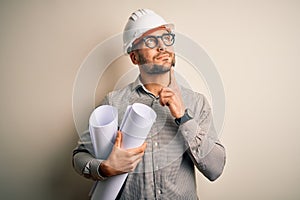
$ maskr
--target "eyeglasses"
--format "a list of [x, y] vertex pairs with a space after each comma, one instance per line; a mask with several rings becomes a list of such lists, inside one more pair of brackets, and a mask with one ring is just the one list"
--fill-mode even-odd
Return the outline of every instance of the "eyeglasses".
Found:
[[156, 47], [157, 47], [158, 43], [159, 43], [158, 38], [160, 38], [166, 47], [167, 46], [172, 46], [174, 44], [175, 40], [175, 34], [171, 33], [166, 33], [159, 36], [154, 36], [150, 35], [143, 38], [144, 43], [147, 47], [152, 49]]

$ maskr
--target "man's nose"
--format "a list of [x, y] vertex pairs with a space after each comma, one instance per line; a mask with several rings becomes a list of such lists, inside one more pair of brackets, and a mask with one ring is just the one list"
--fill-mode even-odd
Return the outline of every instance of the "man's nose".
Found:
[[159, 52], [164, 51], [166, 50], [166, 46], [165, 45], [161, 39], [159, 39], [158, 42], [158, 44], [157, 48], [158, 46], [158, 51], [161, 51]]

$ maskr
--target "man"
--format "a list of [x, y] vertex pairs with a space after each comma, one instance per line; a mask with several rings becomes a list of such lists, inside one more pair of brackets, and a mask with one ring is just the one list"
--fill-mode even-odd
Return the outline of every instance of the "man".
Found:
[[116, 175], [130, 172], [117, 198], [122, 199], [197, 199], [195, 175], [195, 167], [207, 178], [212, 181], [216, 180], [222, 173], [225, 163], [225, 150], [218, 140], [213, 124], [211, 108], [204, 96], [177, 84], [174, 76], [175, 56], [174, 49], [175, 35], [173, 31], [173, 25], [165, 22], [165, 20], [149, 9], [139, 9], [131, 15], [126, 25], [123, 35], [125, 52], [129, 54], [132, 63], [139, 67], [140, 74], [136, 81], [120, 90], [109, 93], [103, 101], [102, 105], [107, 104], [118, 108], [120, 123], [128, 105], [138, 102], [149, 106], [156, 112], [157, 117], [144, 144], [137, 148], [126, 150], [122, 149], [122, 132], [118, 132], [115, 144], [107, 160], [95, 159], [89, 132], [84, 133], [77, 147], [73, 153], [73, 166], [78, 173], [88, 178], [102, 181]]

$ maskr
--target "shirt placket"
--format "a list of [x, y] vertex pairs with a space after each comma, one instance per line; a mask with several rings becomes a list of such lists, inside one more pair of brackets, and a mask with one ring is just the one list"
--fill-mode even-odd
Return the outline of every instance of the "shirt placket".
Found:
[[[161, 183], [162, 185], [161, 176], [161, 169], [160, 171], [161, 164], [161, 160], [162, 158], [160, 154], [159, 134], [159, 127], [155, 126], [153, 127], [156, 134], [152, 135], [151, 139], [152, 149], [152, 159], [153, 175], [154, 189], [155, 199], [161, 199], [162, 197], [162, 190]], [[152, 108], [157, 107], [159, 103], [159, 99], [154, 97], [153, 96], [153, 101], [151, 106]]]
[[[154, 123], [153, 127], [152, 128], [152, 133], [149, 137], [150, 141], [151, 144], [147, 144], [152, 146], [151, 147], [151, 151], [152, 159], [151, 157], [152, 162], [153, 176], [153, 182], [154, 186], [153, 189], [154, 189], [153, 193], [155, 197], [155, 199], [162, 199], [163, 192], [162, 188], [162, 176], [160, 168], [161, 168], [162, 162], [162, 156], [160, 152], [159, 135], [160, 130], [161, 132], [161, 127], [158, 125], [156, 125], [160, 123]], [[145, 96], [141, 98], [144, 99], [147, 103], [150, 97], [151, 98], [151, 102], [150, 107], [155, 110], [160, 107], [159, 98], [154, 96], [154, 95], [144, 90], [143, 89]], [[164, 108], [159, 108], [162, 109]]]

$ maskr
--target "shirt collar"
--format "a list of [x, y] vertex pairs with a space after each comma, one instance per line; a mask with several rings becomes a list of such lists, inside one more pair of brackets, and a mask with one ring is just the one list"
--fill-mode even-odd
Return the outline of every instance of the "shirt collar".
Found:
[[132, 87], [132, 91], [136, 90], [141, 87], [144, 87], [140, 79], [140, 74], [133, 83]]
[[141, 79], [140, 74], [133, 83], [132, 87], [132, 91], [136, 90], [136, 91], [140, 88], [144, 90], [145, 92], [154, 97], [156, 98], [158, 97], [156, 97], [148, 90], [147, 90], [141, 81]]

